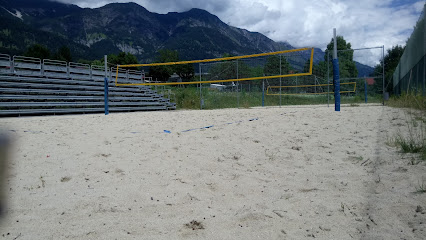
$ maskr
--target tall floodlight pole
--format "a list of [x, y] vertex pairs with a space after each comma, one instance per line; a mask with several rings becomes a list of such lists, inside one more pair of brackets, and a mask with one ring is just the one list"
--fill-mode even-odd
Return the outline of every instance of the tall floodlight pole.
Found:
[[340, 111], [340, 88], [339, 69], [339, 64], [337, 56], [337, 41], [336, 30], [335, 28], [333, 29], [334, 35], [334, 40], [333, 59], [333, 78], [334, 86], [335, 106], [335, 111]]
[[[107, 73], [108, 75], [107, 59], [107, 55], [104, 56], [105, 66], [105, 70], [104, 87], [104, 103], [105, 115], [107, 115], [109, 114], [108, 97], [108, 78]], [[118, 66], [117, 67], [118, 69]]]

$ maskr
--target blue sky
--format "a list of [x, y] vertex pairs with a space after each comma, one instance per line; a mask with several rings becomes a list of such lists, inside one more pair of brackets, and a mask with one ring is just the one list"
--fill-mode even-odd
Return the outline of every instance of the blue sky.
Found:
[[[359, 48], [380, 46], [384, 45], [386, 50], [396, 45], [404, 45], [411, 34], [425, 4], [425, 0], [307, 0], [185, 0], [133, 0], [137, 3], [152, 12], [161, 13], [186, 11], [192, 8], [199, 8], [204, 9], [217, 16], [224, 22], [233, 26], [261, 33], [276, 41], [285, 41], [296, 47], [318, 47], [324, 49], [332, 38], [333, 28], [337, 28], [337, 33], [342, 36], [352, 44], [353, 48]], [[75, 4], [81, 7], [97, 8], [112, 2], [130, 2], [125, 0], [101, 0], [97, 1], [85, 0], [55, 0], [62, 2]]]

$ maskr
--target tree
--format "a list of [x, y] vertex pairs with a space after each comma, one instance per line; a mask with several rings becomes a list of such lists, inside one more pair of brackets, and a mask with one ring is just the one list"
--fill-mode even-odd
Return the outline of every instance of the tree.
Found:
[[32, 44], [27, 50], [24, 55], [28, 57], [32, 57], [36, 58], [45, 59], [50, 58], [50, 50], [46, 47], [42, 45], [38, 44]]
[[[263, 76], [263, 67], [257, 66], [251, 62], [246, 59], [236, 59], [234, 60], [230, 60], [212, 63], [207, 70], [208, 75], [205, 76], [210, 80], [220, 80], [239, 79], [244, 78], [259, 77]], [[254, 81], [238, 81], [238, 83], [234, 82], [234, 84], [252, 84]], [[234, 56], [230, 54], [225, 54], [221, 57], [225, 58]], [[252, 66], [248, 65], [251, 63]]]
[[98, 60], [94, 60], [92, 61], [88, 61], [87, 64], [98, 66], [103, 66], [104, 65], [104, 61]]
[[[108, 55], [108, 62], [114, 65], [123, 65], [134, 64], [138, 64], [138, 60], [137, 59], [134, 55], [130, 53], [121, 52], [117, 55], [113, 54]], [[102, 58], [101, 62], [105, 61]]]
[[[109, 54], [107, 57], [108, 63], [114, 65], [122, 65], [137, 64], [139, 63], [137, 59], [134, 55], [130, 53], [121, 52], [117, 55], [113, 54]], [[95, 61], [91, 64], [96, 65], [103, 66], [104, 64], [104, 59], [102, 59], [98, 62], [99, 61]], [[140, 68], [138, 67], [128, 67], [130, 68], [126, 68], [126, 70], [140, 70]]]
[[[386, 55], [384, 56], [385, 70], [384, 68], [385, 74], [385, 85], [386, 89], [389, 93], [393, 93], [393, 85], [391, 82], [393, 75], [394, 72], [399, 63], [401, 57], [404, 52], [405, 48], [405, 47], [397, 45], [395, 46], [394, 46], [390, 49], [388, 49]], [[374, 73], [379, 73], [381, 74], [383, 70], [383, 59], [382, 61], [381, 59], [380, 64], [376, 65], [374, 69]]]
[[[276, 55], [272, 55], [268, 57], [266, 63], [264, 67], [264, 74], [267, 76], [280, 75], [280, 72], [281, 74], [282, 75], [287, 74], [293, 71], [290, 65], [287, 61], [285, 57], [280, 57]], [[280, 60], [281, 61], [281, 73], [280, 71]]]
[[175, 70], [176, 70], [176, 74], [178, 74], [180, 78], [184, 81], [188, 81], [192, 79], [194, 77], [195, 73], [194, 67], [193, 64], [179, 64], [181, 65], [176, 65]]
[[[317, 64], [313, 64], [313, 67], [312, 74], [323, 79], [327, 79], [327, 64], [325, 61], [321, 61]], [[305, 72], [309, 72], [310, 62], [309, 60], [305, 63], [303, 71]]]
[[264, 73], [263, 68], [264, 67], [258, 66], [254, 66], [256, 67], [251, 67], [249, 68], [249, 72], [250, 76], [255, 77], [259, 77], [263, 76]]
[[[155, 79], [159, 80], [160, 81], [166, 82], [175, 71], [176, 73], [176, 69], [175, 65], [162, 65], [158, 66], [152, 66], [149, 71], [149, 75]], [[175, 62], [179, 61], [178, 53], [179, 52], [166, 49], [164, 49], [159, 51], [159, 55], [156, 59], [155, 63]]]
[[57, 60], [69, 62], [72, 62], [72, 57], [70, 49], [66, 46], [63, 46], [58, 49], [58, 51], [54, 54], [53, 58]]
[[[267, 59], [263, 69], [265, 77], [266, 76], [282, 75], [294, 73], [295, 71], [290, 65], [285, 57], [281, 57], [277, 55], [272, 55], [267, 58]], [[279, 84], [279, 78], [267, 80], [270, 84], [275, 85]], [[280, 68], [280, 64], [281, 66], [281, 71]]]
[[[211, 63], [213, 65], [209, 65], [211, 66], [208, 70], [208, 80], [217, 80], [236, 79], [237, 77], [237, 68], [236, 61], [234, 60], [226, 60], [228, 61], [223, 61], [219, 62]], [[233, 55], [226, 53], [221, 57], [225, 58], [229, 57], [233, 57]]]
[[[353, 78], [358, 77], [358, 71], [355, 63], [353, 59], [353, 55], [354, 51], [351, 48], [351, 44], [344, 39], [343, 36], [337, 36], [337, 50], [347, 50], [338, 52], [339, 68], [339, 74], [341, 78]], [[329, 53], [329, 59], [330, 73], [334, 72], [333, 71], [332, 61], [333, 59], [334, 39], [331, 39], [331, 42], [327, 46], [324, 57], [325, 62], [327, 63], [327, 56]]]

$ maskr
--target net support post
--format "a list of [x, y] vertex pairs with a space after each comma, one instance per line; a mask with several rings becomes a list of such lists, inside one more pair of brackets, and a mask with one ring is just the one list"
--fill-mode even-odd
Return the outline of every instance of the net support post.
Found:
[[368, 92], [367, 87], [367, 81], [365, 78], [364, 87], [365, 101], [365, 103], [368, 103], [368, 99], [367, 90]]
[[105, 70], [104, 87], [104, 105], [105, 115], [108, 115], [109, 113], [108, 89], [108, 75], [107, 59], [107, 55], [104, 56], [105, 62]]
[[383, 98], [383, 107], [385, 104], [385, 96], [386, 92], [385, 87], [385, 69], [384, 52], [384, 44], [382, 47], [382, 63], [383, 61], [382, 68], [382, 82]]
[[335, 106], [335, 111], [340, 111], [340, 83], [339, 68], [339, 64], [337, 56], [337, 41], [336, 30], [335, 28], [333, 29], [334, 35], [334, 40], [333, 59], [333, 78], [334, 86]]
[[327, 52], [327, 107], [329, 107], [330, 97], [330, 85], [329, 70], [329, 52]]

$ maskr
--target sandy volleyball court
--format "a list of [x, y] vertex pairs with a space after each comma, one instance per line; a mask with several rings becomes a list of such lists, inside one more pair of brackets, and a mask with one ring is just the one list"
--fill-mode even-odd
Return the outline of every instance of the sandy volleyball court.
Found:
[[386, 141], [399, 131], [405, 131], [405, 115], [403, 110], [380, 106], [343, 107], [340, 113], [324, 106], [216, 110], [125, 113], [105, 115], [57, 116], [0, 119], [0, 126], [8, 131], [15, 140], [9, 168], [7, 217], [1, 221], [0, 239], [264, 239], [424, 239], [426, 220], [426, 194], [415, 193], [423, 177], [426, 185], [426, 164], [409, 165], [412, 155], [401, 155], [397, 149], [386, 145]]

